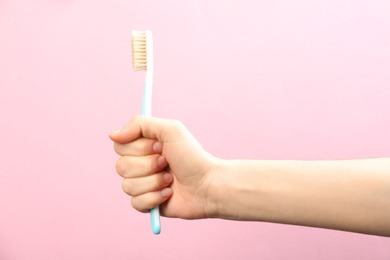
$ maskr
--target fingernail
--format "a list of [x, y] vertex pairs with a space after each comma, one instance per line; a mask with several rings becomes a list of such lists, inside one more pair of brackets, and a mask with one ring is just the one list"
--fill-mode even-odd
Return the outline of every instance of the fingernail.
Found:
[[167, 184], [171, 183], [173, 179], [172, 174], [168, 173], [164, 173], [163, 175], [163, 179], [166, 184]]
[[161, 153], [162, 151], [162, 144], [160, 142], [156, 141], [153, 145], [153, 151], [156, 153]]
[[123, 129], [121, 128], [117, 130], [116, 130], [111, 133], [110, 134], [110, 135], [114, 135], [118, 133]]
[[157, 160], [157, 161], [159, 168], [163, 168], [167, 165], [167, 161], [166, 160], [163, 156], [159, 156]]
[[167, 197], [171, 195], [171, 190], [168, 188], [166, 188], [162, 190], [161, 193], [162, 197], [166, 198]]

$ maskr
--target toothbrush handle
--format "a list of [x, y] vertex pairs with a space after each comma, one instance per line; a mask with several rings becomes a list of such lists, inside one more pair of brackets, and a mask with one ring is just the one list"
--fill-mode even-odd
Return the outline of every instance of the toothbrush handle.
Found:
[[[144, 88], [143, 103], [142, 111], [143, 115], [147, 116], [151, 116], [151, 102], [152, 98], [151, 94], [152, 90], [152, 70], [151, 72], [150, 70], [146, 72], [146, 79]], [[156, 207], [150, 210], [151, 224], [153, 233], [157, 235], [161, 232], [161, 228], [160, 215], [159, 206]]]
[[[150, 30], [146, 30], [146, 54], [147, 52], [146, 59], [147, 68], [146, 70], [145, 81], [143, 101], [143, 107], [142, 111], [145, 116], [151, 116], [152, 104], [152, 96], [153, 74], [153, 45], [152, 34]], [[161, 228], [160, 215], [159, 206], [158, 206], [150, 210], [152, 230], [154, 234], [158, 234], [161, 232]]]
[[161, 230], [160, 215], [159, 206], [156, 207], [150, 210], [150, 215], [151, 219], [152, 229], [153, 233], [157, 235], [158, 234], [162, 231]]

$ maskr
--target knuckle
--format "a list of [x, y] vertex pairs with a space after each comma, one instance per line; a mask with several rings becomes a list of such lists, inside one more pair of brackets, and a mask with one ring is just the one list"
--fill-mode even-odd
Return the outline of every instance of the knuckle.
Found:
[[140, 123], [142, 120], [143, 116], [141, 115], [137, 115], [135, 116], [130, 120], [130, 124], [136, 124], [134, 125], [140, 124]]
[[138, 198], [136, 197], [132, 197], [131, 200], [131, 204], [133, 208], [140, 212], [144, 212], [148, 209], [146, 208], [140, 204]]
[[133, 208], [140, 212], [146, 213], [147, 212], [152, 208], [158, 205], [153, 197], [152, 194], [145, 194], [143, 195], [137, 196], [133, 196], [131, 199], [131, 204]]
[[122, 183], [122, 188], [125, 193], [131, 196], [136, 196], [137, 194], [136, 189], [133, 187], [135, 187], [132, 180], [130, 179], [124, 179]]
[[132, 121], [136, 121], [137, 122], [138, 120], [139, 122], [142, 117], [141, 115], [136, 115], [130, 120]]
[[121, 145], [117, 143], [114, 143], [114, 150], [117, 154], [121, 155]]
[[116, 170], [118, 174], [122, 176], [124, 174], [125, 170], [124, 162], [123, 157], [120, 157], [116, 162]]
[[138, 207], [136, 199], [136, 197], [132, 197], [131, 200], [131, 204], [134, 209], [139, 210]]
[[171, 121], [170, 119], [168, 123], [170, 123], [168, 124], [175, 128], [179, 129], [183, 127], [184, 126], [182, 122], [178, 120], [174, 119], [171, 119]]

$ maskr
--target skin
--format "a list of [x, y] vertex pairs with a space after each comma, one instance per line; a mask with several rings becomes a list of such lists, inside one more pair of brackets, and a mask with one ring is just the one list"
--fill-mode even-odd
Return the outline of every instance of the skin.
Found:
[[179, 121], [140, 116], [136, 116], [122, 128], [110, 134], [110, 138], [114, 141], [114, 149], [121, 156], [116, 163], [117, 172], [123, 177], [123, 191], [132, 197], [132, 207], [141, 212], [146, 212], [159, 204], [161, 216], [188, 219], [215, 218], [248, 221], [262, 221], [334, 229], [383, 236], [390, 236], [390, 158], [332, 161], [224, 160], [215, 157], [205, 151], [183, 124]]

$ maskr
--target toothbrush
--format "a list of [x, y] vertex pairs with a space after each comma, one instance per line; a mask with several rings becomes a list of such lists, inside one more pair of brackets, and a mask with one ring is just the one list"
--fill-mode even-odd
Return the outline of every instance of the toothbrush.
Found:
[[[151, 31], [148, 30], [144, 31], [132, 31], [132, 44], [133, 67], [134, 71], [146, 70], [145, 80], [143, 100], [142, 110], [142, 114], [146, 116], [151, 116], [152, 87], [153, 75], [153, 46], [152, 35]], [[153, 233], [157, 235], [161, 232], [160, 213], [158, 206], [150, 210], [151, 224]]]

